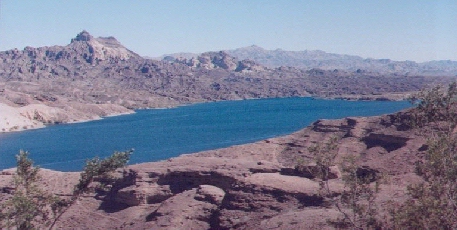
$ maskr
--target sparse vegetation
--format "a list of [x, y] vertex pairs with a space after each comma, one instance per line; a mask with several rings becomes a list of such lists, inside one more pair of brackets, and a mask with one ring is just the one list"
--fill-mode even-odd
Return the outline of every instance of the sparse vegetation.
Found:
[[380, 180], [376, 178], [371, 174], [362, 174], [358, 173], [359, 169], [354, 156], [349, 156], [344, 158], [341, 164], [344, 185], [345, 189], [339, 199], [340, 205], [337, 205], [338, 210], [343, 214], [344, 218], [336, 220], [332, 223], [352, 229], [376, 229], [381, 228], [382, 224], [379, 218], [379, 210], [375, 202], [376, 197], [380, 190]]
[[410, 111], [409, 126], [417, 130], [420, 135], [428, 136], [427, 150], [421, 160], [416, 165], [416, 174], [422, 177], [423, 182], [408, 186], [407, 191], [409, 198], [403, 203], [390, 202], [394, 206], [389, 211], [391, 218], [390, 222], [386, 219], [380, 221], [380, 211], [375, 204], [376, 195], [379, 191], [379, 182], [370, 176], [362, 177], [357, 172], [358, 168], [355, 157], [344, 158], [340, 166], [342, 171], [345, 190], [337, 199], [331, 197], [332, 191], [328, 182], [328, 168], [335, 163], [337, 145], [334, 138], [323, 145], [319, 144], [309, 149], [315, 156], [315, 160], [320, 170], [321, 186], [336, 208], [343, 214], [342, 218], [335, 220], [330, 220], [331, 224], [339, 228], [368, 229], [457, 229], [457, 134], [455, 130], [457, 126], [457, 111], [456, 107], [457, 83], [451, 83], [446, 90], [441, 86], [437, 86], [414, 95], [410, 100], [417, 107]]
[[440, 136], [440, 138], [429, 142], [429, 148], [425, 157], [424, 161], [417, 164], [417, 172], [425, 181], [421, 183], [412, 185], [408, 187], [409, 198], [405, 203], [401, 204], [394, 214], [394, 223], [397, 229], [457, 229], [457, 150], [457, 138], [454, 135], [450, 136]]
[[52, 214], [53, 214], [49, 208], [56, 200], [56, 198], [40, 189], [37, 184], [40, 179], [38, 167], [33, 167], [33, 162], [28, 157], [29, 153], [21, 150], [19, 154], [16, 156], [17, 162], [17, 166], [16, 175], [14, 175], [14, 194], [2, 207], [1, 218], [5, 220], [2, 227], [10, 228], [14, 227], [18, 229], [35, 229], [37, 221], [48, 225]]
[[445, 92], [441, 86], [434, 87], [430, 90], [421, 92], [412, 101], [419, 101], [418, 106], [412, 112], [412, 120], [416, 128], [421, 128], [427, 125], [432, 127], [425, 135], [430, 136], [427, 144], [428, 148], [422, 161], [417, 162], [416, 169], [417, 174], [423, 178], [423, 182], [409, 186], [408, 189], [409, 198], [395, 210], [392, 211], [394, 229], [457, 229], [457, 137], [455, 130], [457, 123], [457, 118], [455, 97], [457, 94], [457, 83], [452, 83]]
[[455, 107], [457, 92], [457, 83], [454, 82], [448, 86], [447, 91], [442, 88], [444, 87], [439, 85], [427, 90], [423, 90], [417, 94], [409, 98], [409, 102], [418, 106], [412, 110], [410, 122], [412, 127], [421, 128], [432, 125], [435, 129], [430, 134], [440, 133], [441, 134], [449, 133], [454, 129], [457, 122], [457, 110]]
[[116, 152], [108, 158], [101, 160], [98, 157], [87, 161], [84, 169], [81, 173], [79, 182], [75, 187], [72, 196], [68, 199], [63, 199], [44, 191], [38, 187], [38, 183], [41, 179], [39, 173], [39, 167], [33, 166], [33, 161], [28, 158], [29, 152], [22, 151], [16, 156], [17, 160], [17, 168], [14, 177], [14, 190], [11, 197], [2, 205], [0, 215], [0, 226], [8, 229], [12, 228], [21, 229], [33, 229], [42, 228], [46, 226], [52, 229], [63, 214], [79, 199], [81, 195], [90, 191], [90, 184], [96, 179], [100, 180], [103, 188], [108, 189], [114, 181], [111, 173], [118, 169], [126, 165], [133, 150], [122, 152]]
[[317, 174], [318, 178], [322, 180], [325, 185], [327, 192], [329, 192], [328, 187], [328, 183], [330, 171], [330, 167], [335, 165], [335, 160], [338, 153], [338, 148], [337, 143], [339, 138], [335, 136], [330, 138], [330, 140], [323, 145], [319, 144], [312, 146], [307, 150], [314, 154], [314, 159], [316, 162], [317, 170], [318, 170]]
[[336, 159], [338, 152], [338, 137], [332, 137], [329, 141], [323, 144], [318, 144], [311, 147], [309, 151], [314, 154], [316, 165], [318, 169], [318, 178], [321, 179], [320, 184], [322, 195], [331, 202], [342, 215], [342, 217], [335, 220], [328, 220], [331, 225], [340, 228], [363, 229], [373, 229], [381, 226], [381, 222], [377, 219], [378, 211], [375, 201], [376, 195], [379, 191], [379, 184], [378, 180], [374, 180], [373, 175], [361, 175], [358, 171], [358, 166], [356, 163], [356, 158], [353, 156], [344, 157], [341, 163], [339, 164], [342, 171], [342, 179], [344, 183], [344, 190], [339, 196], [335, 196], [329, 183], [330, 167], [337, 165]]

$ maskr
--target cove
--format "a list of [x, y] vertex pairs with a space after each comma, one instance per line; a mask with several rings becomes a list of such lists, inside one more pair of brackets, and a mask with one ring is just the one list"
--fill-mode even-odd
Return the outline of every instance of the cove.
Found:
[[288, 134], [303, 128], [320, 119], [334, 119], [352, 116], [372, 116], [396, 112], [411, 106], [407, 101], [355, 101], [331, 100], [308, 98], [276, 98], [238, 101], [226, 101], [197, 104], [168, 109], [159, 109], [139, 110], [134, 114], [111, 117], [100, 120], [74, 124], [55, 125], [40, 129], [21, 132], [0, 134], [0, 169], [15, 167], [15, 155], [22, 149], [30, 152], [30, 156], [38, 166], [61, 171], [81, 171], [86, 160], [95, 156], [104, 157], [111, 155], [114, 151], [135, 150], [131, 158], [130, 164], [162, 160], [184, 154], [253, 142], [264, 139]]

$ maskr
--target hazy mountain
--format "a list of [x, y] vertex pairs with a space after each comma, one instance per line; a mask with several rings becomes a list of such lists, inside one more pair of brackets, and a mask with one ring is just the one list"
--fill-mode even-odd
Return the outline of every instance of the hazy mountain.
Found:
[[253, 45], [248, 47], [240, 48], [233, 50], [226, 50], [227, 53], [241, 59], [251, 59], [269, 67], [290, 66], [309, 69], [327, 67], [326, 69], [350, 69], [348, 68], [342, 68], [348, 66], [343, 66], [342, 60], [346, 60], [347, 65], [358, 62], [363, 61], [363, 58], [356, 56], [333, 54], [318, 50], [292, 51], [286, 51], [281, 49], [271, 50], [267, 50], [255, 45]]
[[417, 63], [413, 61], [395, 61], [388, 59], [374, 59], [370, 58], [366, 59], [358, 56], [328, 53], [318, 50], [292, 51], [286, 51], [281, 49], [271, 50], [267, 50], [254, 45], [247, 47], [240, 48], [233, 50], [226, 50], [227, 53], [240, 59], [251, 59], [266, 66], [270, 67], [289, 66], [306, 69], [316, 68], [332, 70], [333, 69], [341, 69], [355, 71], [359, 69], [373, 72], [388, 73], [406, 74], [411, 75], [438, 75], [453, 76], [457, 75], [457, 61], [433, 61], [421, 63]]
[[[286, 51], [281, 49], [271, 50], [267, 50], [255, 45], [231, 50], [225, 50], [226, 53], [241, 60], [247, 59], [252, 60], [267, 67], [272, 68], [283, 66], [295, 67], [302, 69], [308, 69], [317, 68], [325, 70], [333, 70], [335, 69], [353, 71], [361, 70], [371, 72], [375, 72], [383, 74], [422, 75], [427, 76], [457, 76], [457, 61], [444, 60], [419, 63], [412, 61], [395, 61], [388, 59], [383, 59], [363, 58], [359, 56], [351, 55], [328, 53], [320, 50]], [[182, 57], [188, 59], [197, 57], [200, 54], [186, 53], [176, 53], [161, 56], [159, 59], [168, 59]]]

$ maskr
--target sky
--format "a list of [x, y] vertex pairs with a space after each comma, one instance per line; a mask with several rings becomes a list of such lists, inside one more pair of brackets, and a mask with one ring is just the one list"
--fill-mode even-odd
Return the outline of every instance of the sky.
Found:
[[0, 51], [29, 46], [36, 47], [58, 45], [67, 45], [80, 31], [85, 30], [96, 37], [113, 36], [129, 49], [143, 56], [156, 57], [165, 54], [184, 52], [197, 53], [237, 48], [255, 45], [271, 50], [278, 48], [291, 51], [312, 50], [321, 50], [331, 53], [358, 55], [365, 58], [387, 58], [399, 61], [408, 60], [421, 62], [432, 60], [457, 60], [457, 0], [451, 0], [345, 0], [321, 0], [317, 1], [289, 0], [135, 0], [0, 0]]

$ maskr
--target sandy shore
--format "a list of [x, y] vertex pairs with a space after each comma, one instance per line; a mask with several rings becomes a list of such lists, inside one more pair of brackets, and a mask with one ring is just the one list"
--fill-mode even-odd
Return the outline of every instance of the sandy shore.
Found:
[[60, 123], [75, 123], [84, 122], [101, 119], [108, 116], [116, 116], [134, 113], [134, 111], [120, 106], [110, 105], [104, 105], [70, 106], [64, 109], [60, 108], [52, 107], [42, 104], [32, 104], [22, 107], [15, 107], [0, 103], [0, 133], [20, 131], [32, 129], [44, 128], [45, 124]]
[[43, 123], [39, 121], [31, 119], [23, 115], [23, 108], [13, 107], [9, 106], [5, 104], [0, 104], [0, 132], [5, 132], [20, 131], [30, 129], [42, 128], [45, 127]]

